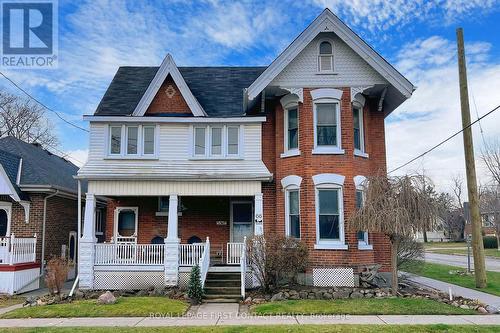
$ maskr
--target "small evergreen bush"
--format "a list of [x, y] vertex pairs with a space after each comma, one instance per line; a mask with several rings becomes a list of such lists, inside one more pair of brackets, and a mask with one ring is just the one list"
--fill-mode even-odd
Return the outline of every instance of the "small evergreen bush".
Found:
[[200, 271], [200, 267], [196, 264], [192, 269], [190, 274], [190, 278], [188, 288], [188, 296], [193, 304], [198, 304], [202, 301], [204, 293], [201, 283], [200, 277], [201, 277]]
[[497, 239], [496, 237], [488, 236], [487, 237], [483, 237], [483, 244], [485, 249], [494, 249], [498, 248]]

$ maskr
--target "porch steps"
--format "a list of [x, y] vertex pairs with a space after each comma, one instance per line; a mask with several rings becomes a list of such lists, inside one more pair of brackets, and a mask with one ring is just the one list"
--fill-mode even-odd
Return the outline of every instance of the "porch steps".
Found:
[[241, 277], [239, 272], [227, 272], [209, 271], [206, 278], [205, 285], [205, 302], [237, 302], [241, 300], [241, 294], [240, 296], [241, 286]]

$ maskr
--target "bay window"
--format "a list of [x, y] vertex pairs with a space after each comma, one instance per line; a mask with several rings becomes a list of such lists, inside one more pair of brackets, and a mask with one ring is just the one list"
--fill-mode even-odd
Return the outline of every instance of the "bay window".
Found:
[[313, 100], [314, 141], [314, 148], [312, 152], [314, 154], [343, 154], [344, 152], [341, 142], [341, 115], [340, 110], [343, 91], [338, 89], [324, 88], [311, 90], [311, 96]]

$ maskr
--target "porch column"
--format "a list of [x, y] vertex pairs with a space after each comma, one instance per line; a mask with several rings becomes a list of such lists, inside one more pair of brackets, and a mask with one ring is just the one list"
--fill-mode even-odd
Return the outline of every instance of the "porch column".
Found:
[[86, 194], [83, 232], [83, 234], [79, 243], [78, 269], [79, 273], [79, 285], [81, 289], [93, 289], [94, 271], [95, 243], [96, 243], [95, 230], [95, 210], [96, 204], [95, 199], [95, 195], [91, 193]]
[[257, 236], [263, 235], [264, 231], [263, 226], [263, 194], [261, 193], [256, 193], [255, 196], [254, 210], [254, 214], [255, 226], [254, 235]]
[[169, 199], [168, 226], [167, 233], [167, 237], [165, 240], [165, 258], [164, 263], [165, 267], [164, 271], [165, 277], [165, 285], [170, 286], [174, 286], [178, 285], [178, 270], [179, 246], [180, 240], [178, 237], [178, 198], [177, 194], [170, 194]]

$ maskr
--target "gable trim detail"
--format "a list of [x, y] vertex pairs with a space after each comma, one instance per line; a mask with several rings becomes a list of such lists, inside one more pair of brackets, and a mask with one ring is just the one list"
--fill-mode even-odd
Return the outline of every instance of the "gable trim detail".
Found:
[[169, 74], [170, 74], [173, 80], [177, 86], [182, 96], [186, 102], [194, 116], [199, 117], [205, 117], [207, 114], [194, 96], [189, 88], [177, 67], [171, 55], [167, 54], [166, 56], [146, 91], [137, 105], [132, 115], [135, 116], [143, 116], [159, 90], [161, 86]]
[[401, 94], [407, 98], [411, 96], [415, 88], [411, 82], [409, 81], [373, 49], [336, 16], [329, 9], [325, 9], [268, 67], [250, 86], [247, 91], [249, 100], [252, 100], [271, 83], [273, 79], [277, 77], [298, 55], [320, 32], [333, 32], [351, 48], [363, 59], [396, 88]]

